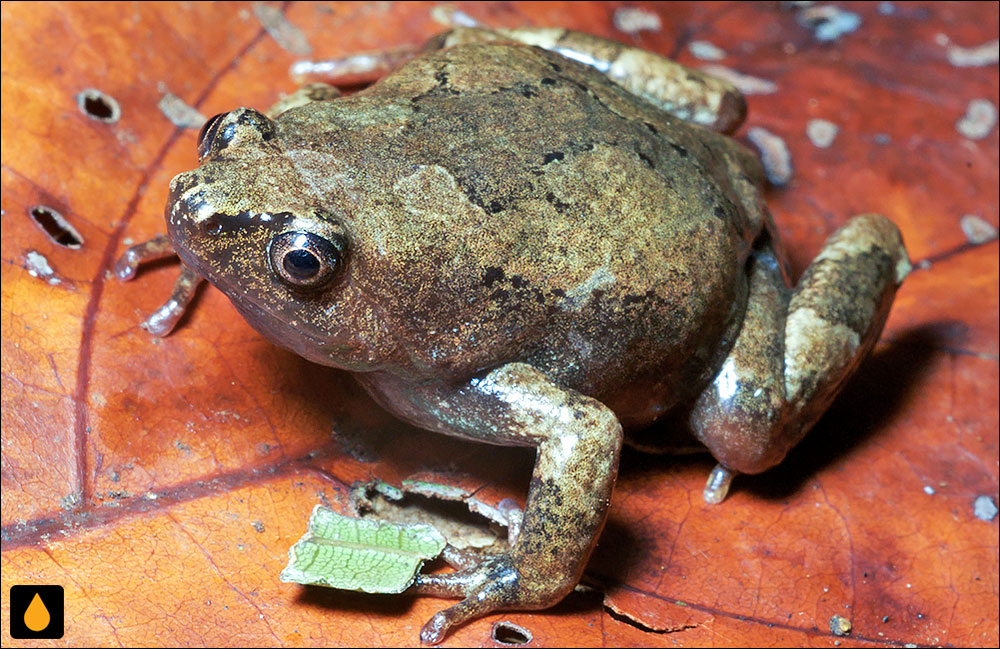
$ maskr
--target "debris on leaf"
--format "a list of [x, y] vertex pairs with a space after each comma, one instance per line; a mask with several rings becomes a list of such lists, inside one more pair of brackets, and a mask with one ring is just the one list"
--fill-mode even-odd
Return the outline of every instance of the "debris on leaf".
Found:
[[195, 108], [186, 103], [184, 100], [170, 92], [166, 92], [158, 103], [158, 107], [163, 115], [176, 126], [181, 128], [200, 129], [205, 122], [207, 118]]
[[282, 9], [262, 2], [255, 2], [253, 8], [256, 16], [269, 35], [284, 49], [294, 54], [305, 55], [311, 53], [311, 48], [302, 30], [288, 21]]
[[831, 631], [834, 635], [842, 637], [850, 634], [852, 626], [849, 620], [839, 615], [835, 615], [830, 618], [829, 626]]
[[841, 35], [855, 31], [861, 26], [862, 20], [859, 14], [841, 9], [833, 5], [821, 5], [802, 8], [797, 14], [796, 20], [802, 26], [813, 30], [814, 36], [817, 40], [826, 42], [838, 39]]
[[996, 228], [991, 224], [978, 216], [974, 214], [966, 214], [961, 217], [960, 226], [968, 242], [972, 244], [980, 244], [985, 243], [997, 238], [998, 232]]
[[370, 593], [401, 593], [411, 585], [417, 573], [425, 561], [437, 557], [447, 544], [445, 538], [430, 525], [418, 524], [403, 525], [377, 520], [345, 517], [321, 505], [317, 505], [310, 516], [307, 532], [289, 551], [289, 563], [279, 576], [282, 582], [324, 586]]
[[699, 59], [715, 61], [721, 60], [726, 57], [726, 52], [709, 41], [700, 40], [696, 40], [689, 43], [688, 48], [692, 55]]
[[970, 139], [983, 139], [992, 131], [997, 122], [998, 111], [991, 101], [982, 98], [978, 98], [970, 101], [967, 107], [966, 114], [956, 121], [956, 130], [964, 136]]
[[998, 509], [992, 498], [986, 495], [981, 495], [976, 498], [974, 502], [974, 513], [976, 517], [983, 521], [990, 522], [998, 514]]
[[831, 146], [839, 131], [839, 127], [832, 122], [822, 119], [812, 119], [807, 123], [806, 130], [807, 135], [812, 143], [818, 148], [827, 148]]
[[55, 274], [46, 257], [37, 251], [32, 250], [27, 252], [26, 257], [26, 263], [25, 267], [30, 275], [45, 280], [50, 284], [55, 285], [60, 284], [62, 280]]
[[498, 507], [483, 501], [474, 482], [462, 487], [463, 477], [454, 475], [451, 481], [444, 476], [424, 472], [402, 481], [400, 489], [378, 479], [357, 485], [352, 489], [351, 500], [360, 516], [406, 524], [419, 523], [431, 525], [447, 538], [448, 542], [457, 549], [491, 553], [503, 552], [509, 549], [507, 541], [507, 514]]
[[753, 95], [772, 94], [777, 91], [777, 85], [772, 81], [741, 73], [722, 65], [716, 64], [707, 64], [700, 67], [701, 71], [729, 82], [745, 95]]
[[661, 30], [662, 24], [659, 15], [640, 8], [626, 6], [616, 9], [613, 15], [613, 22], [616, 28], [625, 33], [633, 34], [644, 30], [657, 32]]
[[782, 138], [761, 127], [753, 127], [747, 132], [747, 137], [759, 150], [768, 180], [775, 186], [785, 186], [791, 181], [793, 174], [791, 155], [787, 145]]
[[956, 67], [978, 67], [996, 64], [1000, 58], [1000, 40], [995, 39], [978, 46], [967, 48], [956, 45], [949, 46], [947, 50], [947, 56], [950, 64]]

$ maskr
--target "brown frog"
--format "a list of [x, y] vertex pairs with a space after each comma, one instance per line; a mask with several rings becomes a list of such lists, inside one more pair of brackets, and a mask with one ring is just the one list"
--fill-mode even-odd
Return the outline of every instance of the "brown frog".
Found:
[[706, 486], [706, 500], [719, 502], [735, 473], [758, 473], [778, 463], [817, 419], [875, 342], [909, 264], [898, 229], [881, 215], [859, 215], [833, 234], [794, 290], [787, 284], [775, 229], [760, 195], [762, 166], [750, 152], [722, 133], [736, 129], [746, 113], [742, 96], [726, 83], [644, 51], [579, 33], [541, 29], [502, 30], [458, 29], [434, 39], [420, 55], [360, 93], [341, 98], [331, 86], [309, 86], [268, 116], [247, 107], [211, 118], [199, 136], [199, 167], [173, 178], [166, 214], [169, 235], [128, 250], [116, 272], [129, 279], [141, 260], [176, 253], [185, 267], [171, 300], [146, 323], [153, 333], [166, 334], [203, 277], [222, 290], [250, 323], [270, 340], [315, 362], [350, 371], [384, 408], [423, 428], [486, 443], [537, 447], [537, 461], [523, 515], [511, 515], [510, 552], [476, 560], [454, 558], [456, 573], [417, 576], [417, 591], [463, 600], [433, 617], [420, 633], [423, 642], [438, 643], [452, 626], [496, 609], [540, 609], [556, 603], [576, 585], [605, 521], [625, 430], [643, 429], [667, 414], [671, 429], [691, 431], [719, 461]]

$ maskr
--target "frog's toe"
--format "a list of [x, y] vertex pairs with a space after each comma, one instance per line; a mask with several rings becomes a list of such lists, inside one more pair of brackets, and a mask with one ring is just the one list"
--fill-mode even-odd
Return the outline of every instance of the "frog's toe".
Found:
[[519, 536], [524, 516], [523, 511], [518, 502], [510, 498], [506, 498], [498, 504], [498, 508], [502, 514], [506, 517], [508, 533], [508, 544], [512, 547], [515, 545]]
[[134, 278], [141, 263], [176, 255], [172, 245], [167, 237], [161, 234], [148, 241], [129, 247], [119, 258], [114, 265], [113, 273], [120, 281], [128, 281]]
[[459, 571], [474, 568], [480, 564], [486, 557], [484, 554], [470, 550], [457, 548], [449, 544], [442, 551], [441, 558], [451, 567]]
[[529, 608], [536, 608], [524, 601], [519, 574], [508, 555], [496, 555], [485, 560], [474, 568], [443, 575], [419, 575], [414, 587], [421, 593], [447, 597], [465, 597], [462, 601], [436, 614], [425, 624], [420, 633], [421, 641], [425, 644], [439, 644], [452, 627], [499, 609], [519, 608], [527, 603]]
[[181, 273], [175, 283], [173, 291], [169, 299], [140, 325], [153, 335], [160, 337], [166, 336], [177, 324], [185, 312], [198, 287], [205, 280], [193, 270], [183, 265]]
[[706, 503], [711, 504], [720, 504], [726, 497], [730, 488], [731, 482], [736, 473], [721, 464], [717, 464], [710, 473], [703, 491], [703, 497]]

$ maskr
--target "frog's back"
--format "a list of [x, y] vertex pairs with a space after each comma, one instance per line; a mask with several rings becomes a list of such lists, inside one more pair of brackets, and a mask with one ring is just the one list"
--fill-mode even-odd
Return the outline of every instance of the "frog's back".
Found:
[[[610, 83], [598, 72], [537, 48], [492, 43], [465, 45], [425, 55], [359, 95], [298, 109], [327, 112], [323, 120], [301, 120], [302, 153], [289, 150], [307, 180], [313, 172], [342, 179], [322, 191], [348, 226], [354, 251], [351, 279], [378, 303], [399, 333], [409, 366], [389, 370], [459, 379], [508, 361], [529, 361], [563, 383], [603, 400], [634, 423], [643, 423], [705, 384], [724, 352], [745, 304], [744, 260], [764, 218], [753, 198], [753, 182], [742, 170], [744, 151], [721, 136], [677, 120]], [[310, 125], [319, 122], [329, 125], [321, 133]]]

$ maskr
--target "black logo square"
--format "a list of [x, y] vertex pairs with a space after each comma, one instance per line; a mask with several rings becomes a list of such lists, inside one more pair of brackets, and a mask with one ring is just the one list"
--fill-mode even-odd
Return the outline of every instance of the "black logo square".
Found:
[[10, 587], [10, 637], [17, 639], [58, 639], [64, 636], [64, 588], [59, 585], [16, 585]]

